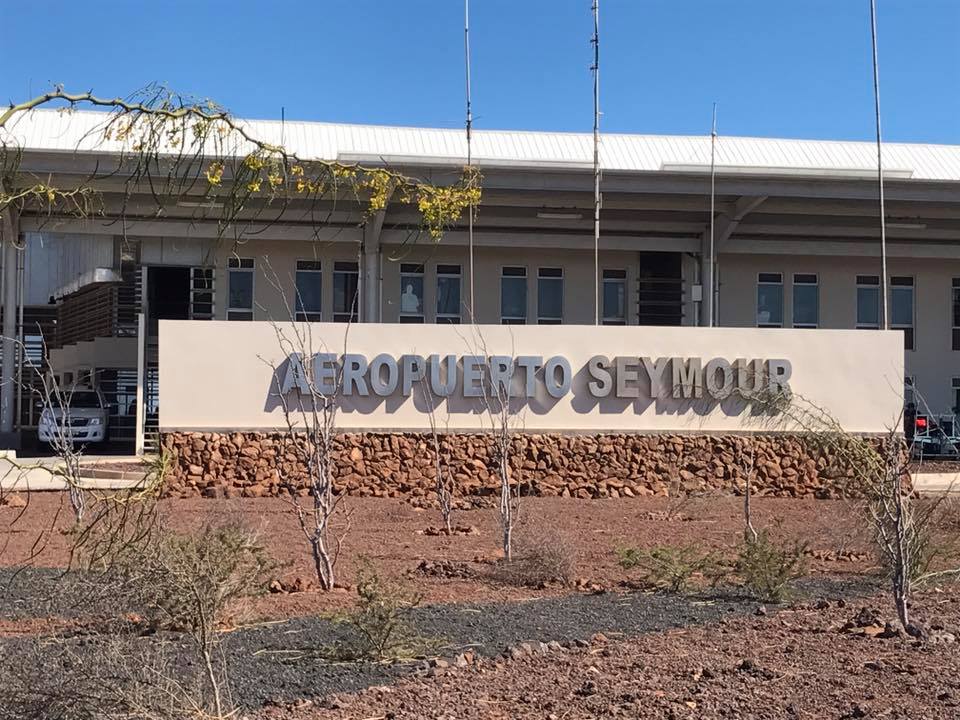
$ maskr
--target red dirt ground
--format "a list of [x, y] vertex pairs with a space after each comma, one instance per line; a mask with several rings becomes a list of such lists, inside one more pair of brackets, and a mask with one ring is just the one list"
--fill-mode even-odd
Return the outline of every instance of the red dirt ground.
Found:
[[[658, 498], [591, 500], [532, 498], [522, 500], [522, 525], [543, 531], [550, 540], [558, 534], [576, 554], [577, 577], [612, 589], [627, 577], [617, 564], [614, 550], [618, 547], [692, 543], [729, 554], [741, 536], [742, 499], [729, 497], [702, 497], [679, 502]], [[340, 583], [353, 584], [359, 558], [366, 557], [384, 573], [398, 576], [412, 573], [422, 560], [450, 560], [482, 572], [500, 555], [496, 513], [492, 508], [462, 511], [455, 515], [456, 525], [475, 527], [477, 534], [449, 537], [423, 535], [426, 528], [441, 525], [438, 512], [414, 508], [396, 499], [348, 499], [351, 526], [338, 570]], [[772, 528], [776, 536], [809, 542], [812, 554], [809, 571], [833, 574], [863, 572], [870, 564], [867, 539], [858, 528], [857, 507], [844, 501], [755, 498], [754, 505], [755, 525]], [[288, 505], [282, 499], [165, 499], [162, 505], [172, 527], [183, 530], [236, 517], [259, 531], [271, 555], [284, 566], [277, 577], [287, 584], [298, 578], [314, 583], [308, 548]], [[72, 515], [60, 493], [34, 493], [26, 508], [0, 508], [0, 565], [17, 566], [31, 558], [35, 566], [62, 567], [68, 562], [71, 536], [63, 532], [71, 526]], [[525, 599], [570, 591], [560, 587], [529, 589], [503, 586], [497, 583], [416, 575], [416, 583], [425, 603]], [[329, 594], [314, 591], [268, 595], [255, 601], [253, 616], [267, 618], [326, 612], [352, 602], [354, 593], [343, 590]]]
[[[624, 640], [595, 641], [589, 649], [558, 651], [511, 660], [484, 661], [478, 666], [434, 670], [435, 676], [409, 678], [387, 687], [371, 688], [356, 695], [329, 696], [318, 706], [303, 702], [299, 708], [272, 708], [261, 713], [264, 720], [402, 719], [451, 718], [466, 719], [545, 718], [551, 720], [589, 718], [795, 720], [870, 718], [929, 720], [954, 720], [960, 716], [960, 657], [955, 643], [919, 642], [903, 638], [881, 639], [841, 632], [841, 626], [857, 612], [853, 605], [844, 607], [786, 609], [774, 615], [733, 620], [714, 626], [675, 630]], [[929, 593], [916, 599], [949, 628], [960, 627], [960, 599], [954, 594]]]

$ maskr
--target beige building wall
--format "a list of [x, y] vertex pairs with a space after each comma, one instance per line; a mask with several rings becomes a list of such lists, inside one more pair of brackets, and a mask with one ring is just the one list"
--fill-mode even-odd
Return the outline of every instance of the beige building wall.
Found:
[[[855, 328], [857, 308], [856, 285], [857, 275], [880, 275], [880, 258], [865, 257], [728, 254], [721, 257], [719, 314], [721, 326], [740, 327], [756, 327], [758, 273], [778, 272], [783, 274], [784, 327], [791, 327], [793, 314], [793, 273], [818, 273], [820, 328]], [[917, 389], [934, 412], [948, 412], [953, 401], [952, 386], [954, 379], [960, 379], [960, 352], [952, 350], [952, 280], [960, 277], [960, 260], [893, 257], [887, 262], [890, 276], [908, 276], [914, 278], [914, 349], [905, 352], [905, 374], [913, 378]], [[846, 349], [839, 347], [832, 352], [843, 353]]]
[[[330, 321], [333, 315], [333, 274], [335, 261], [358, 262], [362, 274], [362, 261], [358, 256], [361, 232], [344, 230], [342, 238], [335, 242], [250, 240], [236, 247], [225, 245], [216, 253], [216, 319], [226, 319], [229, 276], [229, 259], [236, 256], [254, 259], [255, 320], [286, 319], [283, 293], [292, 303], [295, 296], [294, 283], [297, 260], [320, 260], [322, 264], [322, 319]], [[568, 324], [594, 324], [593, 291], [593, 250], [567, 250], [481, 247], [474, 250], [476, 303], [475, 310], [479, 323], [500, 323], [500, 279], [503, 266], [521, 266], [527, 269], [527, 323], [537, 323], [537, 274], [540, 267], [563, 268], [563, 323]], [[457, 264], [461, 266], [461, 296], [463, 321], [467, 321], [469, 301], [468, 252], [466, 247], [440, 244], [433, 246], [420, 243], [408, 246], [382, 245], [380, 302], [382, 322], [398, 322], [400, 316], [401, 264], [424, 264], [424, 312], [426, 324], [435, 322], [437, 303], [437, 264]], [[629, 251], [600, 251], [601, 274], [604, 269], [621, 269], [627, 271], [627, 323], [637, 323], [636, 291], [637, 254]], [[361, 303], [365, 294], [361, 286]], [[283, 291], [275, 287], [277, 280]]]
[[[568, 324], [594, 324], [593, 250], [571, 250], [479, 247], [474, 249], [476, 303], [475, 310], [478, 322], [498, 324], [501, 318], [501, 273], [504, 266], [525, 267], [527, 274], [527, 324], [536, 324], [538, 319], [537, 296], [537, 278], [539, 268], [561, 268], [563, 272], [563, 323]], [[383, 273], [382, 317], [384, 322], [397, 322], [400, 314], [399, 300], [402, 291], [400, 279], [402, 263], [421, 263], [425, 265], [425, 322], [434, 322], [436, 317], [436, 268], [438, 264], [460, 264], [462, 269], [462, 289], [463, 317], [466, 322], [469, 303], [468, 250], [461, 246], [441, 246], [416, 245], [411, 247], [384, 246]], [[621, 269], [627, 271], [627, 324], [637, 324], [635, 299], [637, 266], [637, 253], [622, 251], [600, 251], [601, 278], [603, 269]]]

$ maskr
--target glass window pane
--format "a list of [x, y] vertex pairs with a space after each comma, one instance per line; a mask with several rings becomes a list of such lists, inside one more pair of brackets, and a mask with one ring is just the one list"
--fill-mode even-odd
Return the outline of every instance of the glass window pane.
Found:
[[956, 280], [954, 281], [953, 296], [953, 303], [952, 301], [953, 309], [953, 326], [960, 327], [960, 283]]
[[423, 275], [401, 275], [401, 282], [400, 311], [402, 315], [422, 315], [423, 311]]
[[613, 320], [621, 320], [625, 319], [625, 282], [621, 280], [605, 280], [603, 284], [603, 318]]
[[758, 292], [757, 319], [758, 325], [782, 325], [783, 319], [783, 308], [782, 285], [764, 285], [762, 284], [758, 286]]
[[895, 287], [891, 289], [891, 324], [899, 326], [909, 326], [913, 324], [913, 292], [912, 288], [902, 287]]
[[520, 277], [502, 277], [501, 282], [501, 318], [526, 318], [527, 290], [526, 278]]
[[312, 271], [296, 271], [296, 290], [297, 294], [296, 303], [296, 312], [304, 312], [319, 313], [321, 310], [321, 300], [322, 296], [321, 287], [321, 273]]
[[874, 287], [859, 287], [857, 290], [857, 325], [879, 325], [879, 289]]
[[239, 272], [231, 271], [229, 274], [229, 308], [240, 309], [252, 309], [253, 303], [253, 272]]
[[355, 313], [358, 287], [358, 273], [354, 272], [334, 272], [334, 313]]
[[818, 286], [814, 285], [794, 285], [793, 290], [793, 325], [818, 325]]
[[538, 278], [538, 317], [544, 319], [558, 320], [562, 318], [563, 310], [563, 282], [562, 278]]
[[437, 315], [460, 315], [461, 301], [460, 296], [461, 286], [460, 277], [446, 276], [438, 276], [437, 283]]

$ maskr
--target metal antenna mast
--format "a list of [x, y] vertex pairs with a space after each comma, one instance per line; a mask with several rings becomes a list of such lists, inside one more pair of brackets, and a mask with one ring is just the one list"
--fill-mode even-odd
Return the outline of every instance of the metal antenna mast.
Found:
[[871, 33], [872, 45], [873, 82], [875, 110], [879, 212], [880, 216], [881, 250], [881, 272], [882, 312], [881, 325], [882, 329], [889, 329], [887, 255], [886, 240], [886, 227], [882, 147], [878, 57], [877, 40], [876, 0], [870, 0]]
[[709, 267], [710, 277], [707, 304], [708, 327], [715, 327], [715, 298], [717, 293], [716, 286], [717, 273], [715, 269], [716, 263], [715, 240], [715, 153], [717, 134], [717, 103], [714, 102], [713, 107], [711, 131], [710, 187]]
[[594, 53], [592, 69], [593, 75], [593, 89], [594, 111], [593, 137], [594, 151], [593, 155], [594, 171], [594, 260], [595, 270], [594, 274], [595, 284], [594, 304], [595, 308], [595, 324], [600, 325], [600, 289], [599, 266], [600, 214], [602, 200], [600, 189], [600, 183], [601, 179], [599, 149], [600, 137], [599, 133], [600, 119], [599, 92], [599, 0], [593, 0], [592, 5], [594, 28], [592, 42]]
[[[465, 31], [464, 38], [465, 64], [466, 118], [465, 123], [467, 154], [467, 167], [470, 168], [472, 161], [472, 123], [471, 90], [471, 72], [469, 30], [469, 0], [464, 0], [465, 19], [464, 26]], [[475, 322], [474, 308], [475, 304], [474, 281], [474, 264], [473, 217], [474, 211], [472, 204], [468, 209], [468, 238], [469, 260], [469, 310], [471, 322]]]

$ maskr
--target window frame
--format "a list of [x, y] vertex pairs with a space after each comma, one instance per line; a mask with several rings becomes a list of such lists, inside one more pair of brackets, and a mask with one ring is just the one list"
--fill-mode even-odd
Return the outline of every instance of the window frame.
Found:
[[[527, 324], [529, 315], [529, 273], [526, 265], [501, 265], [499, 296], [500, 294], [500, 307], [499, 312], [501, 325], [520, 325]], [[524, 291], [524, 314], [522, 317], [518, 316], [505, 316], [503, 312], [504, 308], [504, 279], [513, 279], [522, 278]], [[507, 274], [507, 270], [521, 270], [523, 274]]]
[[[318, 260], [296, 259], [295, 266], [294, 287], [296, 296], [294, 306], [295, 320], [299, 322], [321, 322], [323, 305], [323, 284], [322, 261]], [[316, 310], [310, 310], [301, 307], [302, 297], [299, 285], [300, 274], [316, 276], [319, 282], [319, 289], [320, 307]], [[315, 267], [301, 267], [301, 263], [317, 266]]]
[[[628, 285], [628, 273], [626, 268], [605, 268], [601, 270], [601, 293], [602, 311], [601, 324], [612, 326], [626, 326], [628, 323], [627, 300], [629, 290]], [[623, 311], [621, 317], [608, 316], [606, 313], [605, 301], [606, 295], [606, 286], [608, 282], [612, 284], [616, 283], [623, 286]], [[608, 273], [622, 273], [622, 276], [607, 276]]]
[[[215, 285], [216, 269], [212, 266], [193, 266], [190, 273], [191, 279], [189, 316], [190, 320], [213, 320], [216, 316], [216, 289]], [[201, 307], [209, 309], [201, 311]]]
[[[334, 261], [333, 274], [333, 299], [332, 316], [334, 322], [343, 322], [354, 323], [359, 321], [360, 305], [360, 281], [359, 262], [355, 260], [341, 260], [339, 261]], [[343, 311], [339, 311], [336, 305], [336, 285], [338, 276], [348, 276], [353, 275], [356, 279], [356, 290], [351, 308]], [[347, 265], [352, 266], [352, 269], [343, 269]]]
[[[880, 325], [882, 293], [880, 279], [879, 275], [856, 275], [856, 302], [855, 329], [879, 329]], [[874, 291], [876, 295], [876, 322], [860, 322], [860, 289]]]
[[[791, 312], [792, 327], [799, 329], [815, 329], [819, 327], [820, 315], [819, 288], [819, 273], [792, 273], [791, 299], [792, 303]], [[816, 322], [812, 323], [797, 322], [797, 287], [802, 287], [806, 288], [815, 287], [816, 315]], [[798, 280], [798, 278], [807, 278], [812, 276], [813, 282]]]
[[[756, 327], [761, 328], [783, 328], [784, 324], [784, 309], [783, 276], [783, 272], [758, 272], [757, 277], [757, 285], [755, 315]], [[763, 286], [778, 287], [780, 294], [780, 312], [781, 314], [779, 323], [760, 323], [760, 288]], [[771, 280], [763, 280], [764, 276], [777, 276], [779, 279], [776, 283]]]
[[[422, 324], [426, 322], [425, 308], [426, 302], [426, 275], [424, 263], [400, 263], [400, 285], [399, 318], [399, 323], [418, 324]], [[420, 292], [419, 303], [420, 309], [419, 313], [407, 313], [403, 311], [402, 301], [402, 297], [404, 293], [404, 277], [420, 278]]]
[[[436, 302], [435, 313], [435, 323], [461, 324], [462, 320], [462, 313], [459, 311], [462, 306], [463, 276], [462, 265], [458, 263], [437, 263], [435, 270], [435, 298]], [[441, 312], [440, 307], [440, 278], [447, 279], [451, 279], [455, 278], [457, 283], [459, 300], [458, 305], [458, 312], [454, 314]], [[456, 274], [445, 270], [454, 267], [458, 268]]]
[[[557, 266], [546, 266], [537, 268], [537, 324], [542, 325], [558, 325], [563, 324], [565, 307], [564, 296], [565, 290], [564, 275], [565, 275], [563, 267]], [[560, 314], [556, 317], [552, 316], [548, 317], [543, 315], [540, 300], [541, 281], [554, 282], [559, 280], [560, 294]], [[544, 276], [544, 272], [552, 273]]]
[[[890, 329], [904, 331], [904, 350], [909, 351], [916, 351], [915, 327], [916, 321], [916, 279], [912, 276], [890, 276], [889, 301], [890, 320], [889, 325]], [[910, 288], [911, 306], [911, 320], [909, 324], [893, 323], [893, 308], [894, 288], [906, 288]]]
[[[255, 268], [255, 258], [230, 256], [228, 260], [227, 267], [228, 281], [227, 285], [226, 320], [231, 321], [252, 321], [254, 317], [254, 311], [256, 291]], [[235, 276], [248, 275], [250, 279], [250, 305], [247, 309], [233, 306], [231, 300], [232, 296], [231, 287]]]
[[954, 401], [953, 411], [955, 415], [960, 415], [960, 377], [953, 377], [951, 380], [951, 390], [953, 391]]

